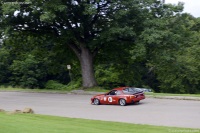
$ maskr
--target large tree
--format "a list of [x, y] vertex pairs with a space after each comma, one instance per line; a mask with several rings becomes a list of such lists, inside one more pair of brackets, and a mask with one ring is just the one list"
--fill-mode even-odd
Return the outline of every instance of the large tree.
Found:
[[[94, 75], [94, 71], [93, 67], [95, 56], [100, 52], [102, 53], [103, 48], [110, 47], [122, 50], [130, 47], [135, 44], [136, 38], [143, 30], [143, 22], [144, 22], [152, 17], [162, 17], [162, 14], [154, 14], [154, 16], [150, 15], [153, 12], [163, 12], [161, 2], [156, 0], [66, 0], [31, 0], [24, 2], [1, 2], [1, 26], [5, 28], [4, 33], [8, 38], [12, 33], [14, 29], [23, 32], [34, 32], [40, 34], [40, 35], [47, 34], [53, 37], [57, 45], [61, 45], [63, 49], [70, 48], [76, 55], [80, 62], [83, 82], [83, 87], [91, 87], [97, 85]], [[170, 8], [166, 8], [166, 10], [170, 10]]]

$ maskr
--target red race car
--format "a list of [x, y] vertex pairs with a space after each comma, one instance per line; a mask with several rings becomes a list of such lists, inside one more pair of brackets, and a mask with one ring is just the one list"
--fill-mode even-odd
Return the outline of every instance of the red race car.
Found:
[[145, 99], [145, 97], [144, 92], [140, 89], [132, 87], [119, 87], [121, 88], [117, 88], [113, 89], [109, 92], [105, 94], [103, 94], [97, 95], [91, 98], [91, 104], [97, 105], [102, 104], [118, 104], [122, 106], [124, 106], [128, 104], [135, 103], [139, 103], [139, 101]]

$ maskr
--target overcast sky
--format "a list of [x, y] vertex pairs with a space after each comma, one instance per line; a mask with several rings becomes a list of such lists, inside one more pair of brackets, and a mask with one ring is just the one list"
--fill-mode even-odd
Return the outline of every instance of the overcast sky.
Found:
[[167, 3], [177, 4], [179, 1], [182, 2], [184, 2], [185, 3], [184, 8], [185, 6], [184, 11], [185, 12], [192, 14], [194, 17], [200, 17], [200, 0], [166, 0], [164, 1]]

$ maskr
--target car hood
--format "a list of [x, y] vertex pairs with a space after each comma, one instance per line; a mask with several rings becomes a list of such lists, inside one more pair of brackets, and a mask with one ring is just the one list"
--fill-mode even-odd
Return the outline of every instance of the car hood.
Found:
[[104, 95], [106, 94], [99, 94], [94, 96], [93, 97], [105, 96]]

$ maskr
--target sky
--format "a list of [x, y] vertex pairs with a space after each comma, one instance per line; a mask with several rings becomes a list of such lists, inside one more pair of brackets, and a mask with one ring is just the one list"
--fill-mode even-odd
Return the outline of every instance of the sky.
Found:
[[169, 3], [176, 4], [179, 2], [184, 2], [185, 3], [184, 8], [184, 12], [186, 12], [191, 14], [195, 17], [200, 17], [200, 0], [165, 0], [165, 3]]

